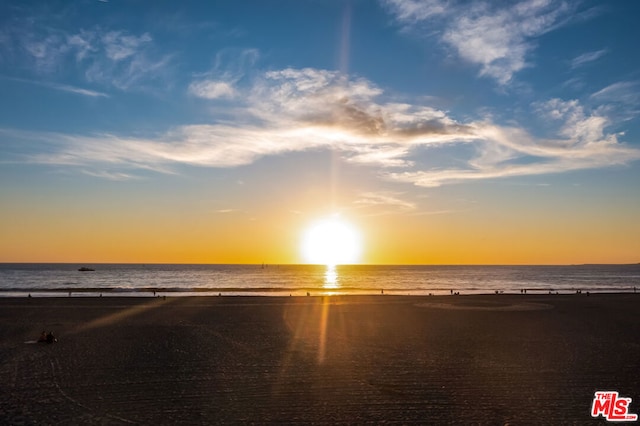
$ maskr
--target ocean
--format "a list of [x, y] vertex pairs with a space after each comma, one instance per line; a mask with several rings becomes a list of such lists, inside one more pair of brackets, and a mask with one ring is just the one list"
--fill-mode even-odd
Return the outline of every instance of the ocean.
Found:
[[[372, 294], [419, 295], [521, 293], [526, 290], [527, 294], [591, 292], [634, 292], [640, 289], [640, 264], [626, 265], [517, 266], [420, 266], [342, 265], [331, 267], [316, 265], [233, 265], [201, 264], [195, 265], [173, 264], [44, 264], [0, 263], [0, 297], [107, 296], [191, 296], [236, 295], [277, 296], [302, 295]], [[94, 271], [79, 271], [79, 267], [89, 267]]]

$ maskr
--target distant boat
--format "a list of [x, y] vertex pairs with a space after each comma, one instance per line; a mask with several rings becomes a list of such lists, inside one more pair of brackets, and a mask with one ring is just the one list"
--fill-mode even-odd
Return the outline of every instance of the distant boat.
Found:
[[95, 269], [84, 267], [82, 267], [77, 270], [83, 272], [90, 271], [95, 271]]

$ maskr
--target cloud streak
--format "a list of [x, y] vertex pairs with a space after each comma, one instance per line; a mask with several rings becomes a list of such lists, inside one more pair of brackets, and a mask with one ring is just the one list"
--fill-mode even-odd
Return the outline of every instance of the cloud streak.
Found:
[[612, 84], [591, 95], [590, 98], [596, 101], [602, 102], [619, 103], [625, 104], [629, 106], [638, 106], [640, 103], [640, 83], [636, 81], [620, 81]]
[[393, 210], [394, 211], [411, 211], [416, 209], [416, 204], [405, 200], [401, 199], [402, 193], [384, 192], [366, 192], [359, 195], [354, 204], [359, 207], [365, 208], [370, 207], [385, 207]]
[[[297, 69], [290, 68], [263, 73], [245, 87], [233, 89], [239, 91], [233, 107], [236, 115], [223, 123], [176, 126], [169, 131], [150, 138], [140, 138], [115, 135], [71, 135], [49, 134], [39, 136], [42, 143], [50, 144], [46, 154], [31, 156], [31, 161], [55, 165], [70, 165], [104, 171], [104, 177], [111, 175], [121, 179], [132, 174], [133, 170], [151, 170], [163, 173], [173, 173], [174, 165], [181, 164], [209, 167], [234, 167], [250, 164], [263, 157], [315, 150], [331, 150], [341, 155], [342, 159], [357, 166], [377, 168], [382, 179], [428, 187], [488, 179], [547, 174], [627, 164], [640, 158], [640, 151], [619, 142], [618, 135], [607, 130], [615, 124], [605, 107], [590, 108], [575, 100], [553, 99], [533, 105], [533, 111], [553, 125], [555, 129], [545, 138], [535, 137], [522, 127], [501, 125], [487, 119], [464, 122], [458, 121], [447, 112], [426, 105], [396, 102], [369, 80], [355, 77], [349, 79], [339, 72], [307, 68]], [[427, 151], [431, 157], [446, 149], [454, 151], [461, 168], [436, 168], [417, 153]], [[361, 204], [385, 203], [405, 208], [411, 207], [392, 194], [361, 196]], [[604, 97], [606, 90], [593, 96]]]
[[489, 123], [477, 123], [476, 130], [478, 137], [477, 156], [468, 160], [468, 169], [447, 169], [394, 172], [387, 175], [389, 179], [425, 187], [435, 187], [447, 184], [511, 177], [555, 174], [573, 171], [623, 165], [640, 159], [640, 150], [630, 147], [619, 142], [617, 134], [605, 132], [612, 123], [610, 119], [597, 111], [588, 112], [577, 100], [566, 101], [554, 99], [536, 106], [538, 113], [557, 123], [556, 137], [543, 139], [533, 137], [522, 128], [499, 126]]
[[578, 68], [586, 64], [596, 61], [608, 53], [608, 49], [604, 49], [585, 53], [574, 58], [571, 62], [571, 68], [574, 69]]
[[45, 87], [50, 89], [91, 97], [110, 97], [106, 93], [83, 88], [70, 85], [60, 84], [52, 82], [31, 80], [4, 76], [0, 76], [0, 78], [13, 81]]

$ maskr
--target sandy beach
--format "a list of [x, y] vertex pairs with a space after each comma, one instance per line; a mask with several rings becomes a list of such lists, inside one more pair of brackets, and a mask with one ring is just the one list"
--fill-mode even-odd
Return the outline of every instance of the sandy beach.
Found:
[[[597, 424], [604, 420], [590, 418], [591, 403], [596, 390], [613, 390], [633, 399], [630, 412], [640, 414], [640, 294], [578, 294], [574, 295], [504, 295], [435, 297], [389, 296], [124, 298], [0, 298], [0, 424], [115, 424], [314, 423], [515, 424]], [[56, 344], [28, 343], [37, 340], [42, 330], [53, 331], [58, 339]]]

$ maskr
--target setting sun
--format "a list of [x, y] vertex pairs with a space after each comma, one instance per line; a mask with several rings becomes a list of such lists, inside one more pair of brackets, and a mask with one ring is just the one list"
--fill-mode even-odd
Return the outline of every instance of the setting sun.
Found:
[[361, 243], [360, 236], [356, 229], [350, 224], [336, 217], [332, 218], [321, 220], [311, 225], [303, 235], [302, 246], [302, 253], [306, 262], [316, 264], [324, 264], [328, 265], [347, 264], [358, 263], [361, 251]]

